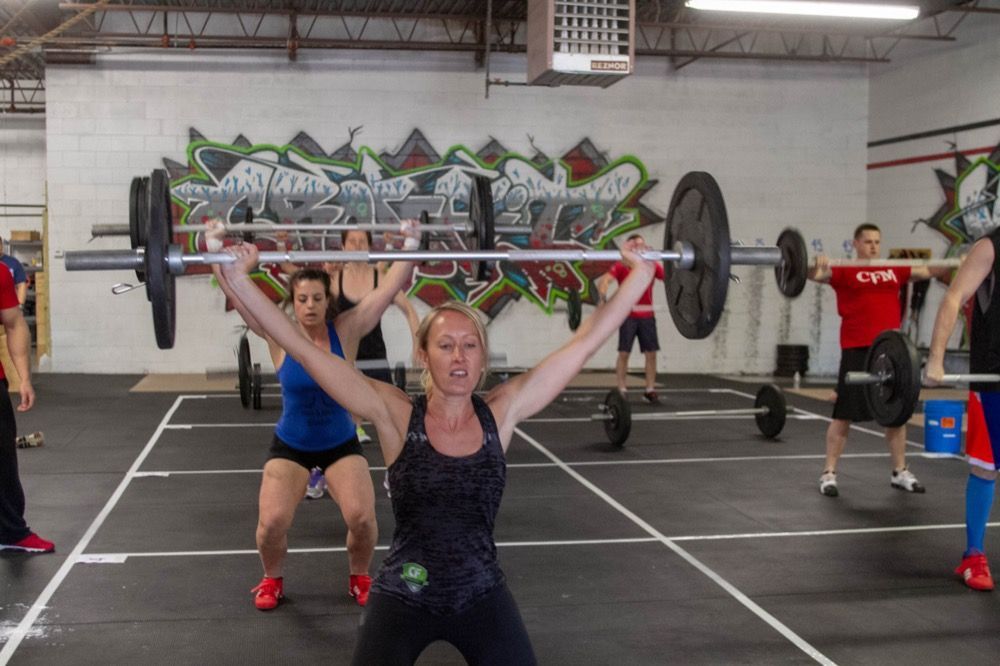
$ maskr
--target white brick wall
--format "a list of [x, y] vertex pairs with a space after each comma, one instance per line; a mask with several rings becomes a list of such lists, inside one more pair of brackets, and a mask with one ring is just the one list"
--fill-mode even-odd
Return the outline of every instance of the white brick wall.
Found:
[[[637, 73], [608, 89], [496, 87], [483, 99], [483, 73], [475, 71], [467, 54], [342, 53], [301, 53], [298, 63], [289, 63], [281, 54], [232, 56], [118, 54], [102, 57], [95, 68], [49, 67], [47, 79], [49, 181], [52, 210], [50, 237], [52, 250], [123, 248], [124, 238], [87, 241], [94, 223], [127, 223], [128, 180], [160, 166], [164, 157], [184, 162], [190, 126], [211, 139], [230, 142], [240, 133], [255, 142], [284, 143], [303, 130], [330, 151], [346, 142], [348, 127], [365, 125], [354, 145], [393, 150], [417, 127], [440, 152], [457, 143], [477, 150], [493, 136], [511, 150], [534, 154], [527, 137], [552, 156], [560, 155], [587, 136], [611, 158], [634, 154], [660, 182], [642, 201], [665, 214], [676, 181], [688, 170], [712, 171], [726, 196], [734, 240], [773, 242], [783, 226], [797, 225], [807, 237], [835, 248], [865, 216], [868, 86], [863, 68], [702, 61], [675, 74], [665, 74], [663, 61], [640, 61]], [[149, 305], [141, 291], [112, 297], [109, 286], [135, 277], [125, 273], [66, 273], [57, 262], [52, 275], [53, 370], [88, 372], [195, 372], [234, 363], [236, 315], [223, 313], [221, 293], [201, 277], [178, 281], [178, 331], [174, 350], [155, 349]], [[779, 339], [812, 345], [812, 369], [833, 371], [836, 361], [837, 320], [829, 290], [810, 287], [795, 304], [782, 303], [769, 269], [736, 268], [744, 283], [731, 286], [726, 316], [713, 338], [705, 341], [684, 341], [662, 314], [660, 367], [670, 371], [761, 372], [773, 370], [775, 344]], [[568, 335], [563, 312], [550, 318], [523, 301], [503, 312], [490, 326], [494, 349], [506, 352], [511, 365], [532, 365]], [[523, 81], [524, 58], [494, 57], [492, 75]], [[405, 333], [388, 334], [393, 361], [410, 353]], [[615, 341], [611, 339], [592, 362], [596, 368], [613, 365]], [[385, 329], [405, 331], [398, 313], [390, 311]], [[662, 224], [645, 230], [653, 244], [662, 244]], [[266, 362], [266, 352], [258, 344], [254, 356]], [[664, 305], [663, 289], [656, 289], [656, 302]]]
[[[45, 204], [46, 157], [45, 153], [46, 135], [46, 119], [39, 115], [24, 116], [4, 114], [0, 116], [0, 203]], [[41, 230], [42, 220], [36, 216], [39, 211], [31, 209], [0, 209], [0, 213], [10, 214], [23, 213], [26, 217], [0, 217], [0, 235], [5, 241], [9, 239], [9, 230]]]
[[[925, 47], [890, 64], [871, 68], [870, 77], [869, 140], [874, 141], [997, 118], [1000, 114], [1000, 78], [996, 73], [996, 63], [1000, 61], [1000, 19], [984, 15], [962, 27], [957, 43], [945, 46]], [[931, 217], [944, 200], [944, 193], [933, 170], [941, 169], [952, 175], [956, 173], [955, 160], [947, 158], [868, 171], [868, 217], [884, 227], [883, 247], [919, 247], [932, 249], [935, 256], [942, 256], [948, 244], [941, 235], [922, 224], [913, 227], [914, 220]], [[952, 142], [961, 150], [1000, 145], [1000, 124], [989, 127], [875, 147], [868, 151], [868, 162], [877, 163], [949, 152]], [[919, 330], [920, 343], [929, 344], [933, 320], [945, 288], [935, 283], [929, 292]]]

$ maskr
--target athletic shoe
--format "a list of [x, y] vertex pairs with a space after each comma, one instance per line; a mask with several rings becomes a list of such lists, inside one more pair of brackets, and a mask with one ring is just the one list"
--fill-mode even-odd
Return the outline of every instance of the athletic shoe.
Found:
[[659, 404], [659, 399], [657, 393], [653, 390], [646, 390], [643, 395], [644, 400], [648, 403], [653, 404]]
[[371, 577], [367, 575], [357, 575], [351, 574], [349, 582], [349, 593], [351, 597], [355, 598], [359, 606], [365, 606], [368, 600], [371, 584]]
[[31, 532], [28, 536], [12, 544], [0, 544], [0, 550], [17, 550], [32, 553], [49, 553], [55, 551], [54, 543], [44, 539]]
[[891, 486], [908, 492], [919, 493], [925, 493], [925, 488], [918, 480], [906, 467], [902, 470], [898, 471], [893, 471], [891, 477]]
[[254, 602], [256, 609], [264, 611], [273, 609], [279, 604], [279, 600], [283, 598], [283, 577], [274, 578], [265, 576], [257, 586], [250, 591], [255, 594]]
[[306, 491], [306, 497], [310, 499], [315, 499], [322, 498], [327, 487], [325, 477], [322, 471], [318, 467], [312, 469]]
[[839, 494], [835, 472], [824, 471], [820, 478], [819, 489], [822, 494], [829, 497], [837, 497]]
[[976, 590], [989, 591], [994, 589], [994, 583], [988, 565], [987, 558], [983, 553], [975, 552], [962, 558], [960, 565], [956, 568], [954, 573], [962, 577], [966, 586]]
[[356, 431], [357, 438], [360, 443], [370, 443], [372, 440], [361, 425], [358, 425]]
[[27, 435], [20, 436], [16, 438], [16, 447], [20, 449], [40, 447], [44, 444], [44, 437], [43, 433], [39, 431], [40, 432], [34, 432]]

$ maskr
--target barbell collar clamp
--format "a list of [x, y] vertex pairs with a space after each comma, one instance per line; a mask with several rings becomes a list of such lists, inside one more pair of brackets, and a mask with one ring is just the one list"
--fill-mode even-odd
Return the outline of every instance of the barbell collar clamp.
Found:
[[845, 374], [845, 384], [856, 385], [884, 384], [892, 381], [893, 377], [892, 373], [872, 373], [864, 371], [852, 371]]

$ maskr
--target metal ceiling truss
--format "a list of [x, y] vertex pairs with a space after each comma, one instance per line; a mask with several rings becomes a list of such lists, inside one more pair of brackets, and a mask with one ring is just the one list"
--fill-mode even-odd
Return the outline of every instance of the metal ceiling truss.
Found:
[[[473, 53], [477, 64], [483, 64], [487, 42], [492, 52], [522, 53], [526, 48], [526, 3], [521, 0], [152, 0], [98, 0], [49, 4], [31, 0], [6, 0], [0, 7], [0, 39], [14, 38], [17, 55], [0, 41], [0, 109], [21, 110], [44, 104], [44, 62], [90, 62], [103, 49], [121, 47], [180, 49], [251, 49], [284, 50], [293, 61], [301, 49], [369, 49], [459, 51]], [[667, 57], [676, 71], [702, 58], [837, 63], [885, 63], [895, 48], [906, 40], [954, 41], [957, 28], [972, 14], [1000, 16], [1000, 0], [920, 0], [926, 13], [915, 20], [889, 30], [819, 29], [800, 20], [769, 19], [768, 23], [746, 17], [710, 20], [705, 14], [684, 9], [684, 0], [636, 0], [635, 54], [641, 57]], [[487, 6], [492, 5], [492, 21], [486, 21]]]

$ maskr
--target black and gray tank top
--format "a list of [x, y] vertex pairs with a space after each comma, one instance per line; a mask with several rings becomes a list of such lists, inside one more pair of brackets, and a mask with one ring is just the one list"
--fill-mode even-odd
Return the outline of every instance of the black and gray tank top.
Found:
[[506, 580], [498, 564], [493, 532], [506, 481], [506, 464], [496, 424], [490, 409], [482, 399], [473, 394], [472, 402], [483, 431], [483, 446], [470, 456], [452, 457], [439, 453], [429, 442], [425, 428], [426, 396], [416, 396], [403, 450], [388, 471], [392, 493], [391, 500], [396, 525], [391, 550], [382, 565], [372, 589], [438, 615], [454, 614], [469, 608]]
[[[974, 297], [972, 323], [970, 330], [970, 372], [976, 374], [983, 373], [995, 374], [1000, 372], [1000, 283], [1000, 227], [986, 236], [993, 245], [994, 253], [994, 261], [992, 271], [979, 287]], [[973, 383], [970, 388], [974, 391], [1000, 391], [1000, 383]]]

